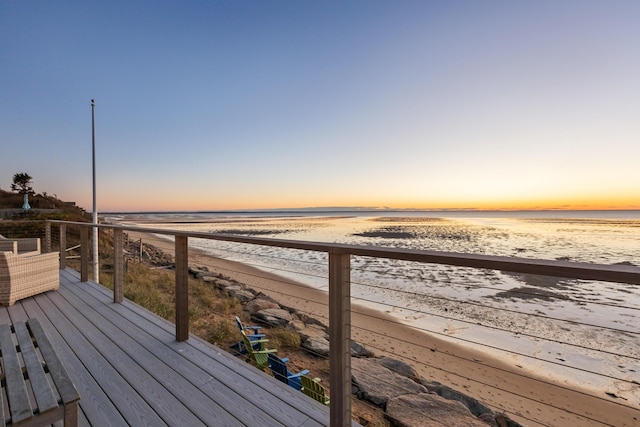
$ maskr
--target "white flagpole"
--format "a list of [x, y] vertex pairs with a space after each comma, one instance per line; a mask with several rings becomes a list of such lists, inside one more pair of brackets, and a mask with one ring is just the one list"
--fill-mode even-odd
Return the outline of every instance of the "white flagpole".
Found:
[[[98, 217], [96, 199], [96, 170], [95, 147], [95, 123], [94, 114], [95, 100], [91, 99], [92, 115], [92, 161], [93, 183], [93, 224], [98, 224]], [[96, 283], [99, 283], [99, 272], [98, 249], [98, 228], [93, 226], [93, 278]]]

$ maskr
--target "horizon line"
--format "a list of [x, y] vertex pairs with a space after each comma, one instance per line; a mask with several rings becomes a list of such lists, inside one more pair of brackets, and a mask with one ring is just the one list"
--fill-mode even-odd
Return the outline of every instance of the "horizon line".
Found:
[[596, 209], [580, 208], [498, 208], [491, 209], [483, 208], [406, 208], [343, 206], [327, 206], [325, 207], [280, 208], [260, 208], [238, 209], [213, 209], [181, 210], [110, 210], [101, 212], [97, 212], [101, 214], [139, 214], [164, 213], [245, 213], [276, 212], [346, 212], [550, 212], [554, 211], [563, 212], [583, 212], [587, 211], [592, 212], [640, 211], [640, 208], [600, 208]]

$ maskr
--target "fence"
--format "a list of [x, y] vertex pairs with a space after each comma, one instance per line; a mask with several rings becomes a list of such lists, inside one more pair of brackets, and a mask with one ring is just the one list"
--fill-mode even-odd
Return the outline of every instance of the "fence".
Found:
[[[401, 310], [435, 320], [436, 326], [410, 326], [417, 332], [417, 342], [403, 342], [401, 337], [384, 336], [371, 325], [388, 323], [390, 319], [356, 307], [351, 293], [354, 286], [371, 290], [376, 287], [363, 279], [353, 280], [353, 274], [366, 270], [367, 260], [385, 259], [408, 264], [404, 267], [434, 265], [497, 271], [520, 274], [604, 282], [620, 285], [640, 285], [640, 268], [629, 265], [606, 265], [390, 248], [372, 247], [181, 231], [152, 228], [100, 224], [98, 228], [112, 230], [115, 256], [113, 261], [114, 281], [114, 302], [122, 302], [124, 273], [122, 252], [125, 232], [145, 233], [150, 236], [166, 236], [174, 239], [176, 303], [176, 340], [186, 340], [189, 334], [188, 291], [189, 239], [202, 239], [322, 254], [318, 264], [324, 264], [328, 283], [329, 365], [329, 381], [331, 388], [331, 425], [350, 425], [352, 410], [352, 376], [351, 347], [352, 335], [382, 353], [410, 360], [427, 371], [434, 372], [471, 391], [489, 389], [489, 395], [475, 397], [489, 399], [491, 405], [528, 423], [539, 425], [575, 424], [616, 425], [620, 418], [612, 418], [612, 408], [632, 425], [640, 418], [640, 401], [626, 401], [612, 393], [601, 393], [575, 387], [571, 384], [558, 384], [534, 373], [525, 364], [541, 362], [551, 363], [558, 369], [564, 370], [564, 377], [587, 375], [599, 377], [603, 381], [613, 381], [638, 395], [639, 382], [636, 378], [640, 358], [634, 348], [625, 353], [598, 342], [588, 345], [571, 340], [571, 332], [565, 337], [542, 331], [528, 330], [526, 326], [533, 316], [550, 324], [567, 324], [559, 328], [595, 328], [631, 337], [631, 342], [637, 342], [640, 331], [636, 328], [620, 328], [595, 322], [579, 322], [551, 313], [521, 313], [517, 307], [501, 310], [516, 326], [487, 322], [489, 334], [515, 334], [549, 346], [548, 355], [559, 345], [581, 349], [592, 357], [610, 357], [625, 365], [627, 375], [579, 366], [576, 362], [559, 357], [554, 361], [536, 351], [506, 349], [499, 343], [472, 336], [454, 336], [455, 340], [494, 352], [517, 357], [519, 370], [479, 358], [476, 353], [445, 347], [446, 341], [423, 341], [425, 333], [450, 339], [450, 330], [463, 325], [474, 326], [481, 322], [459, 315], [459, 311], [479, 309], [494, 310], [492, 306], [476, 301], [461, 302], [455, 298], [428, 295], [420, 292], [409, 292], [408, 298], [426, 300], [427, 306], [442, 303], [452, 308], [432, 311], [426, 309], [386, 304], [378, 299], [367, 300], [367, 292], [358, 292], [357, 300], [387, 311]], [[59, 238], [60, 248], [66, 248], [67, 227], [80, 227], [80, 265], [81, 281], [88, 281], [89, 263], [89, 228], [92, 224], [57, 221], [47, 221], [45, 247], [51, 247], [51, 223], [60, 226]], [[619, 301], [601, 306], [637, 316], [638, 307]], [[484, 376], [488, 372], [502, 372], [502, 378], [521, 383], [518, 390], [508, 384], [487, 380]], [[395, 353], [394, 347], [406, 344], [415, 345], [414, 356]], [[521, 403], [521, 407], [501, 406], [500, 401], [507, 393]], [[532, 390], [538, 386], [559, 394], [551, 396], [536, 395]], [[532, 402], [544, 409], [534, 414], [526, 409], [527, 402]], [[586, 400], [589, 410], [582, 409], [571, 400], [577, 398]], [[522, 294], [542, 298], [545, 294], [525, 289]], [[291, 290], [286, 297], [301, 299], [300, 292]], [[434, 358], [415, 357], [415, 352], [439, 356]], [[61, 250], [61, 268], [66, 266], [66, 252]], [[356, 325], [352, 324], [353, 316], [357, 317]], [[560, 413], [551, 416], [543, 412]], [[437, 327], [438, 321], [446, 327]]]

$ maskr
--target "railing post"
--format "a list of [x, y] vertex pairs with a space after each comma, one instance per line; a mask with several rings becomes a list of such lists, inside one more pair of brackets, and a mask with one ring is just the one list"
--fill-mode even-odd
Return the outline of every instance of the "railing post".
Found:
[[123, 299], [124, 266], [123, 259], [123, 233], [122, 229], [114, 229], [113, 232], [114, 262], [114, 296], [113, 294], [114, 303], [122, 303]]
[[89, 249], [88, 228], [82, 225], [80, 228], [81, 251], [80, 260], [80, 278], [81, 282], [88, 282], [88, 271], [89, 253]]
[[350, 330], [351, 325], [350, 296], [350, 254], [329, 253], [329, 320], [330, 352], [329, 356], [330, 368], [329, 374], [331, 391], [330, 420], [330, 425], [334, 427], [351, 425], [351, 356], [350, 351], [351, 347]]
[[189, 331], [188, 293], [188, 238], [185, 236], [175, 236], [175, 294], [176, 305], [175, 309], [176, 313], [176, 341], [184, 341], [188, 339]]
[[63, 270], [66, 268], [66, 224], [60, 224], [59, 226], [60, 228], [60, 232], [59, 230], [60, 235], [59, 239], [60, 243], [60, 269]]
[[46, 253], [50, 253], [52, 244], [51, 239], [51, 223], [47, 221], [45, 223], [45, 236], [44, 249]]

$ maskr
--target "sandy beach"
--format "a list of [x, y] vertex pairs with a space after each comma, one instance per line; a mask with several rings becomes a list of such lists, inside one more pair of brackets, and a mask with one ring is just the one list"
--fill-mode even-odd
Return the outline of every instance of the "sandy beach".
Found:
[[[498, 412], [507, 412], [510, 417], [524, 425], [571, 426], [609, 425], [614, 426], [636, 426], [640, 421], [640, 410], [627, 407], [620, 404], [634, 405], [609, 396], [604, 392], [580, 390], [573, 386], [556, 383], [527, 371], [526, 366], [493, 358], [484, 353], [430, 335], [400, 323], [394, 318], [384, 313], [357, 305], [353, 305], [351, 338], [373, 351], [378, 356], [384, 355], [410, 363], [424, 378], [441, 383], [475, 398]], [[273, 298], [285, 306], [293, 307], [327, 323], [327, 293], [247, 265], [214, 257], [197, 250], [190, 249], [188, 264], [219, 272]], [[174, 243], [149, 234], [130, 233], [129, 238], [153, 245], [170, 254], [174, 253]], [[600, 395], [595, 398], [586, 393]]]

